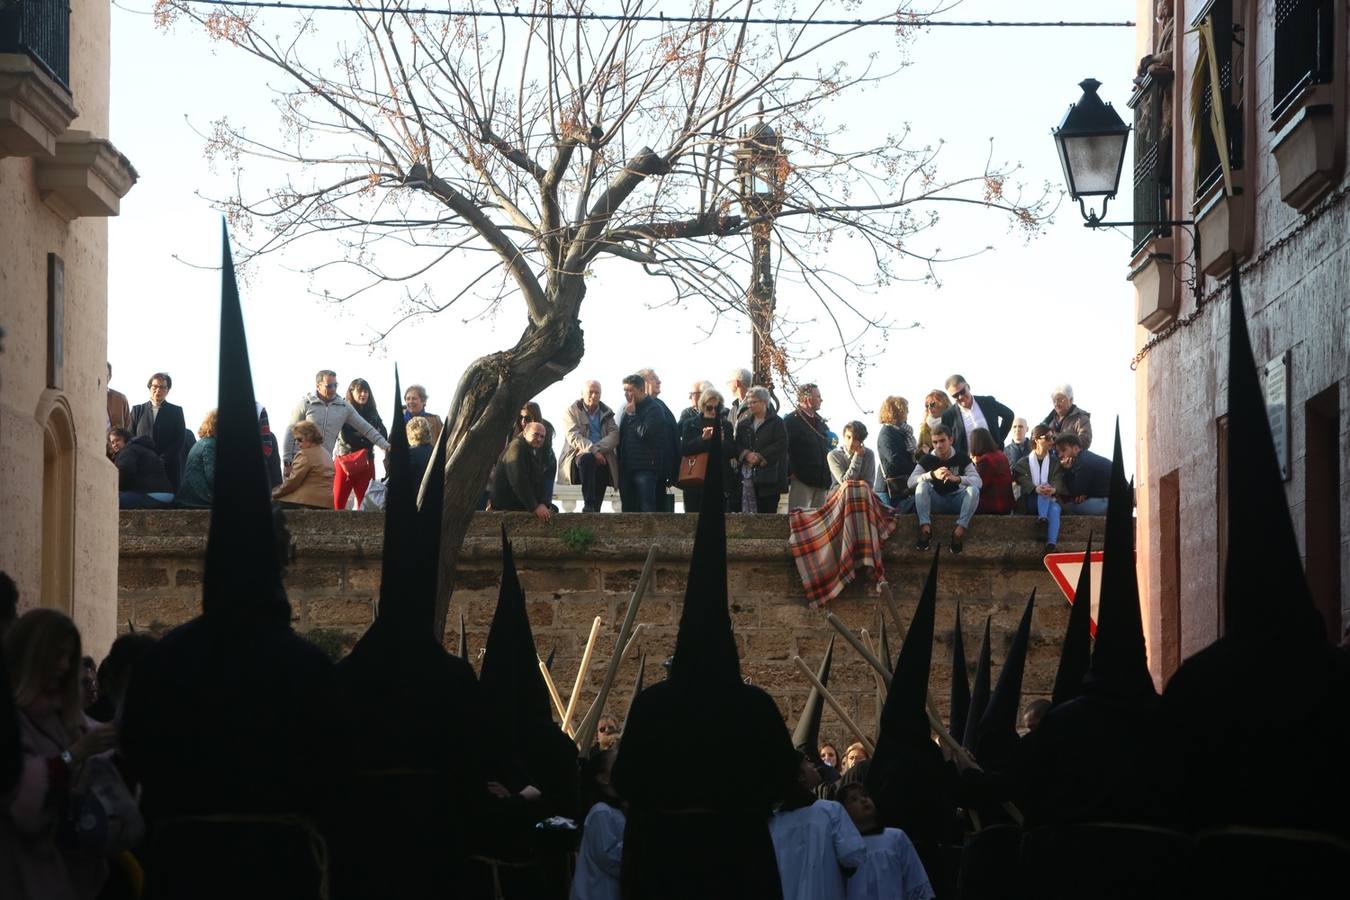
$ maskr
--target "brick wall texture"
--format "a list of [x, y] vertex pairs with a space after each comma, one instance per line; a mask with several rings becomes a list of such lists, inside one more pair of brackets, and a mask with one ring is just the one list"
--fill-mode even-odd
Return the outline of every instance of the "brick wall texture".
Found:
[[[639, 645], [646, 653], [646, 683], [663, 677], [662, 662], [673, 650], [692, 547], [695, 517], [682, 515], [584, 514], [561, 516], [545, 527], [526, 514], [481, 513], [476, 516], [460, 558], [459, 573], [444, 640], [450, 650], [457, 646], [462, 611], [471, 660], [477, 668], [495, 607], [500, 580], [500, 527], [510, 534], [537, 647], [543, 657], [556, 650], [553, 675], [565, 702], [572, 692], [593, 618], [603, 618], [592, 666], [581, 686], [581, 711], [589, 707], [601, 683], [625, 611], [650, 546], [658, 547], [656, 571], [636, 619], [646, 625]], [[931, 690], [945, 716], [950, 682], [951, 634], [958, 600], [962, 609], [964, 640], [972, 673], [986, 615], [991, 618], [996, 679], [1029, 593], [1038, 591], [1022, 700], [1049, 694], [1069, 606], [1043, 566], [1031, 518], [978, 517], [962, 555], [942, 557]], [[729, 593], [743, 676], [773, 694], [791, 726], [801, 711], [809, 688], [792, 659], [799, 654], [814, 670], [833, 632], [822, 611], [809, 610], [787, 546], [787, 516], [733, 516], [728, 519]], [[379, 590], [383, 518], [359, 512], [301, 512], [288, 514], [296, 552], [286, 580], [296, 630], [349, 646], [373, 620]], [[121, 625], [161, 631], [199, 613], [208, 513], [192, 511], [122, 512], [118, 618]], [[830, 687], [863, 730], [874, 736], [878, 693], [870, 667], [842, 640], [837, 642]], [[887, 544], [887, 574], [906, 625], [913, 612], [930, 559], [912, 548], [913, 524], [906, 520]], [[860, 578], [828, 607], [853, 630], [866, 629], [876, 643], [880, 609], [875, 591]], [[621, 716], [637, 673], [637, 650], [623, 660], [606, 710]], [[1065, 519], [1060, 550], [1082, 550], [1090, 529], [1102, 534], [1101, 519]], [[840, 743], [854, 739], [827, 707], [821, 734]], [[952, 522], [938, 517], [934, 534], [948, 534]], [[900, 641], [891, 635], [892, 651], [899, 653]]]

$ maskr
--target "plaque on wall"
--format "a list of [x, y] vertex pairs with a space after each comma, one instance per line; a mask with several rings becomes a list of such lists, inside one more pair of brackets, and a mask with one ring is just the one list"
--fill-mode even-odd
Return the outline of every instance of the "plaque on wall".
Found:
[[1290, 443], [1289, 384], [1289, 371], [1290, 351], [1285, 352], [1264, 365], [1265, 396], [1266, 408], [1277, 459], [1282, 479], [1288, 481], [1291, 477], [1289, 467]]

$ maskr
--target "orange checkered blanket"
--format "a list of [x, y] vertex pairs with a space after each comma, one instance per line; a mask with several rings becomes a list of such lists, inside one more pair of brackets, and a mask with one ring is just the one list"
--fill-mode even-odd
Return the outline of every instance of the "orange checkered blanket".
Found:
[[789, 546], [800, 574], [808, 601], [823, 604], [838, 596], [855, 578], [860, 567], [870, 567], [873, 580], [884, 580], [883, 544], [895, 528], [896, 523], [889, 510], [878, 498], [871, 486], [862, 481], [848, 481], [835, 489], [819, 509], [791, 511]]

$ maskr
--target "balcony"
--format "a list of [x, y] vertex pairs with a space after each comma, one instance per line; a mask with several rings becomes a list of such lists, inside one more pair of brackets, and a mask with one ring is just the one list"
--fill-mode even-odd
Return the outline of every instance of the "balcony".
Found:
[[0, 14], [0, 156], [52, 157], [56, 151], [56, 141], [78, 114], [72, 100], [69, 84], [69, 8], [65, 0], [27, 0], [10, 4]]
[[1133, 175], [1134, 219], [1134, 238], [1129, 278], [1136, 291], [1138, 324], [1156, 332], [1172, 322], [1177, 314], [1177, 295], [1174, 271], [1174, 249], [1171, 225], [1162, 224], [1172, 219], [1172, 76], [1170, 70], [1146, 76], [1128, 103], [1134, 112], [1135, 151]]
[[1286, 0], [1277, 7], [1273, 61], [1271, 125], [1273, 151], [1279, 170], [1282, 201], [1306, 214], [1339, 184], [1344, 171], [1346, 124], [1344, 93], [1346, 58], [1337, 36], [1345, 33], [1345, 5], [1327, 0]]

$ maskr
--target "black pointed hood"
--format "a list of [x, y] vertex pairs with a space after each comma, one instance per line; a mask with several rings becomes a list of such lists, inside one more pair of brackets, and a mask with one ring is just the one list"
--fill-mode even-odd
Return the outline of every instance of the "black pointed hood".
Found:
[[960, 740], [964, 733], [970, 702], [970, 689], [964, 645], [960, 605], [958, 601], [956, 608], [952, 639], [950, 702], [949, 706], [950, 732], [956, 740]]
[[[409, 599], [409, 617], [428, 632], [439, 644], [445, 637], [435, 632], [435, 611], [440, 572], [442, 521], [446, 457], [450, 428], [442, 428], [420, 485], [412, 486], [417, 496], [416, 527], [416, 545], [420, 549], [414, 565], [414, 582]], [[399, 429], [404, 428], [402, 415], [395, 414]]]
[[1091, 577], [1090, 564], [1092, 548], [1092, 535], [1090, 532], [1065, 633], [1062, 644], [1060, 658], [1052, 693], [1052, 708], [1073, 699], [1082, 693], [1084, 679], [1089, 670], [1091, 658]]
[[1325, 630], [1309, 590], [1275, 452], [1263, 391], [1250, 341], [1238, 270], [1234, 265], [1230, 278], [1230, 347], [1228, 377], [1228, 547], [1225, 578], [1224, 633], [1237, 639], [1266, 642], [1273, 633], [1293, 633], [1322, 644]]
[[[699, 514], [685, 597], [670, 674], [672, 683], [706, 687], [740, 682], [739, 661], [728, 608], [727, 571], [727, 549], [725, 515], [721, 504], [706, 503]], [[703, 490], [706, 497], [721, 497], [723, 492], [723, 465], [709, 464]], [[721, 428], [714, 428], [709, 453], [709, 460], [722, 461]]]
[[[404, 418], [395, 414], [389, 436], [389, 450], [387, 456], [387, 482], [382, 560], [382, 571], [377, 620], [383, 628], [393, 628], [405, 633], [415, 626], [410, 621], [416, 583], [416, 567], [419, 554], [416, 514], [416, 488], [414, 484]], [[395, 410], [402, 396], [399, 374], [395, 365]]]
[[1018, 738], [1017, 724], [1021, 701], [1021, 692], [1036, 593], [1033, 589], [1026, 605], [1017, 630], [992, 695], [979, 723], [976, 745], [971, 748], [983, 766], [998, 771], [1010, 762]]
[[626, 706], [621, 728], [626, 729], [628, 721], [632, 711], [634, 702], [644, 687], [644, 681], [646, 661], [646, 656], [645, 651], [640, 654], [638, 662], [638, 671], [633, 688]]
[[979, 724], [988, 705], [991, 692], [992, 670], [991, 639], [991, 618], [987, 616], [982, 644], [979, 654], [971, 695], [971, 699], [965, 727], [961, 736], [962, 745], [967, 748], [972, 748], [976, 743]]
[[538, 667], [538, 655], [528, 618], [525, 597], [517, 576], [512, 549], [502, 529], [502, 578], [497, 607], [489, 630], [479, 676], [484, 705], [498, 723], [498, 737], [507, 742], [505, 746], [519, 748], [518, 740], [522, 740], [542, 723], [552, 723], [552, 708], [546, 685]]
[[[824, 698], [813, 684], [804, 707], [792, 735], [793, 746], [815, 764], [819, 762], [819, 733], [824, 704]], [[827, 686], [831, 667], [835, 639], [832, 635], [816, 676], [822, 685]]]
[[895, 670], [882, 712], [878, 738], [879, 753], [883, 737], [917, 736], [927, 739], [931, 728], [926, 711], [934, 631], [939, 550], [935, 550], [929, 572], [895, 666]]
[[223, 248], [217, 419], [214, 493], [203, 578], [203, 613], [208, 617], [244, 624], [289, 625], [291, 612], [282, 581], [282, 562], [256, 406], [239, 295], [227, 231], [222, 220]]
[[1103, 567], [1096, 633], [1090, 669], [1084, 685], [1087, 691], [1107, 693], [1123, 697], [1152, 697], [1156, 694], [1149, 671], [1140, 609], [1134, 553], [1133, 495], [1124, 475], [1119, 425], [1117, 421], [1103, 556]]

